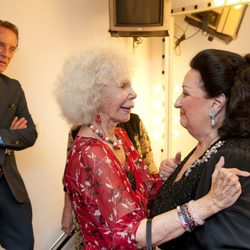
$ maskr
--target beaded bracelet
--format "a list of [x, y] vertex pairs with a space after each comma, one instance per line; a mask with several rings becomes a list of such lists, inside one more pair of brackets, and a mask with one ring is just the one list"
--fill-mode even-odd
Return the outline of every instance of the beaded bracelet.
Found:
[[188, 213], [187, 213], [184, 205], [180, 206], [177, 206], [177, 211], [179, 218], [181, 222], [182, 227], [186, 230], [184, 231], [191, 232], [193, 229], [193, 224], [189, 217]]
[[188, 207], [188, 211], [192, 217], [194, 221], [197, 225], [197, 226], [202, 225], [205, 223], [205, 220], [203, 220], [197, 217], [193, 210], [193, 203], [194, 201], [192, 200], [188, 202], [187, 207]]
[[186, 230], [184, 231], [190, 232], [194, 230], [199, 224], [194, 220], [189, 210], [187, 205], [185, 204], [181, 206], [177, 206], [177, 212], [181, 222], [182, 227]]

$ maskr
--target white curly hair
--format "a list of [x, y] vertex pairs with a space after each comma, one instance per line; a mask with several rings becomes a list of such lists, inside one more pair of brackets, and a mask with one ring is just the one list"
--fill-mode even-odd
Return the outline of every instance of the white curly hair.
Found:
[[96, 114], [97, 114], [101, 104], [103, 89], [109, 86], [118, 86], [125, 80], [131, 81], [132, 67], [132, 61], [125, 51], [117, 48], [106, 47], [104, 48], [100, 48], [90, 49], [80, 54], [69, 57], [65, 62], [62, 73], [60, 74], [56, 83], [55, 94], [58, 103], [61, 109], [63, 115], [69, 123], [76, 125], [85, 125], [93, 122]]

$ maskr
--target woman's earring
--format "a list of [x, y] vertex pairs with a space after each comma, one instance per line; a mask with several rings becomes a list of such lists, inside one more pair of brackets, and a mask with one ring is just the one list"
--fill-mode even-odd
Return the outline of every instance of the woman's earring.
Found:
[[101, 118], [99, 114], [97, 114], [95, 118], [95, 122], [98, 124], [102, 123], [101, 122]]
[[209, 111], [209, 116], [211, 119], [211, 126], [214, 127], [215, 125], [215, 117], [217, 113], [216, 111]]

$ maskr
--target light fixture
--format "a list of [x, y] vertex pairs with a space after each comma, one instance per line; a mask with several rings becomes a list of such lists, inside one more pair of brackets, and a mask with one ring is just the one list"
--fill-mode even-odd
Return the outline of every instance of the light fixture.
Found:
[[156, 109], [160, 109], [164, 107], [164, 103], [161, 101], [157, 100], [154, 102], [154, 106]]
[[250, 2], [249, 0], [214, 0], [213, 2], [213, 6], [216, 7], [227, 6], [232, 5], [245, 4], [249, 4]]
[[224, 0], [214, 0], [213, 3], [213, 4], [215, 7], [219, 7], [224, 5], [226, 1]]
[[250, 4], [250, 0], [211, 0], [213, 1], [198, 0], [178, 1], [176, 0], [172, 1], [172, 6], [171, 15], [173, 16], [181, 14], [188, 14], [205, 11], [211, 10], [211, 9], [223, 7], [236, 5], [241, 4], [243, 5]]
[[162, 93], [160, 92], [164, 91], [164, 86], [161, 84], [156, 84], [155, 83], [154, 88], [155, 93]]

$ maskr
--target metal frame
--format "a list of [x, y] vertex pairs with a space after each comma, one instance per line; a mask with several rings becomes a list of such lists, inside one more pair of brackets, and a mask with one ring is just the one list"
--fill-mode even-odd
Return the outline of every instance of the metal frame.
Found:
[[71, 238], [74, 234], [74, 231], [71, 235], [67, 235], [66, 233], [61, 234], [59, 237], [49, 249], [50, 250], [61, 250], [65, 245]]
[[211, 1], [205, 0], [172, 0], [171, 5], [171, 15], [173, 16], [183, 14], [192, 13], [197, 12], [204, 11], [216, 8], [229, 6], [237, 4], [249, 4], [250, 2], [249, 0], [238, 0], [238, 3], [236, 3], [231, 0], [232, 1], [226, 0], [224, 0], [224, 4], [219, 5], [217, 4], [216, 4], [215, 0], [209, 0]]

